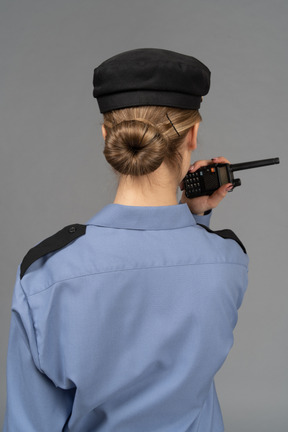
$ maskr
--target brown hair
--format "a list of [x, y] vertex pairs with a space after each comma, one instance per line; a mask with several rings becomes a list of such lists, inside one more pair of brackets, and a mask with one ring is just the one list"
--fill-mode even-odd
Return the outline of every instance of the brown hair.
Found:
[[124, 175], [139, 176], [148, 174], [154, 171], [160, 166], [163, 161], [177, 169], [180, 169], [182, 159], [179, 150], [188, 132], [192, 126], [201, 121], [200, 113], [196, 110], [188, 110], [155, 106], [141, 106], [143, 107], [128, 108], [112, 111], [104, 114], [104, 124], [107, 134], [105, 140], [104, 154], [108, 162], [115, 170]]

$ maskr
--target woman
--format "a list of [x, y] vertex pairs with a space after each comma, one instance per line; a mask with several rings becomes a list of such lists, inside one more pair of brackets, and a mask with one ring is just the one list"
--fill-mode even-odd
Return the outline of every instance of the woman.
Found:
[[[78, 432], [99, 431], [216, 432], [223, 431], [223, 423], [214, 384], [214, 376], [223, 363], [233, 343], [233, 331], [247, 283], [248, 257], [231, 232], [214, 233], [207, 229], [211, 213], [231, 188], [232, 184], [224, 185], [211, 196], [187, 199], [183, 191], [180, 205], [177, 200], [177, 189], [188, 169], [195, 170], [212, 161], [198, 161], [190, 168], [190, 157], [197, 144], [197, 133], [201, 118], [198, 111], [202, 98], [209, 91], [210, 73], [207, 67], [192, 57], [159, 49], [139, 49], [120, 54], [106, 61], [94, 70], [94, 94], [104, 115], [103, 134], [105, 141], [104, 156], [119, 175], [119, 183], [114, 202], [95, 215], [86, 225], [69, 226], [29, 251], [22, 263], [17, 278], [13, 300], [7, 374], [8, 387], [7, 410], [4, 431], [65, 431]], [[214, 162], [225, 162], [225, 158], [217, 158]]]

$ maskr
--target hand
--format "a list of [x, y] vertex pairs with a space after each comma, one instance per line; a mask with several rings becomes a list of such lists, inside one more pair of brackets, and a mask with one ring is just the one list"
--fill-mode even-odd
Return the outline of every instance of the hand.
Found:
[[[199, 215], [203, 215], [207, 211], [212, 209], [218, 206], [218, 205], [223, 199], [229, 191], [233, 189], [233, 185], [230, 183], [223, 185], [215, 191], [212, 195], [208, 196], [203, 196], [195, 198], [190, 199], [186, 197], [184, 190], [181, 197], [181, 203], [187, 203], [190, 210], [193, 214]], [[197, 171], [201, 167], [217, 163], [230, 163], [226, 158], [222, 157], [218, 157], [210, 160], [202, 160], [198, 161], [191, 165], [189, 171], [193, 172]], [[181, 181], [180, 187], [183, 191], [183, 183]]]

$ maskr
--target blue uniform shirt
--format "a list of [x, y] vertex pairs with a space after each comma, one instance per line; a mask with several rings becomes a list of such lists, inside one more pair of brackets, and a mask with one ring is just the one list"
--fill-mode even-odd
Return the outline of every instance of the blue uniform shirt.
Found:
[[246, 288], [248, 258], [236, 242], [208, 232], [195, 222], [207, 223], [209, 216], [194, 218], [186, 204], [162, 207], [133, 207], [109, 204], [87, 223], [87, 233], [60, 250], [40, 258], [29, 267], [21, 280], [18, 274], [13, 299], [7, 370], [7, 405], [4, 432], [97, 432], [223, 432], [223, 424], [213, 379], [226, 357], [233, 343], [233, 330], [237, 321], [237, 310], [240, 306]]

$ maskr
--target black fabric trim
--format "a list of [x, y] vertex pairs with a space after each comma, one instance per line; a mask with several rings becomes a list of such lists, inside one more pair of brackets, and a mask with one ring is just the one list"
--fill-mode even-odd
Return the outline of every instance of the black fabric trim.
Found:
[[20, 279], [22, 279], [25, 273], [30, 266], [37, 260], [45, 255], [56, 251], [61, 249], [76, 239], [82, 236], [86, 233], [86, 225], [74, 224], [65, 227], [61, 230], [56, 233], [43, 241], [28, 251], [23, 260], [21, 264], [20, 271]]
[[229, 229], [227, 229], [215, 231], [212, 230], [206, 226], [201, 224], [196, 224], [200, 226], [210, 233], [216, 234], [225, 239], [231, 239], [237, 242], [240, 246], [245, 254], [247, 254], [246, 250], [242, 242], [241, 241], [233, 231]]
[[160, 106], [173, 107], [185, 109], [199, 109], [202, 100], [201, 96], [189, 95], [182, 93], [163, 91], [152, 91], [146, 90], [144, 91], [128, 91], [119, 93], [97, 96], [97, 99], [101, 113], [103, 113], [123, 108], [141, 106]]

